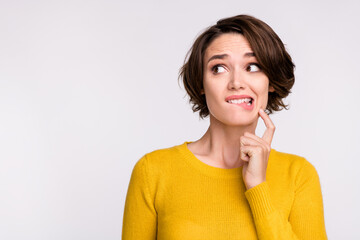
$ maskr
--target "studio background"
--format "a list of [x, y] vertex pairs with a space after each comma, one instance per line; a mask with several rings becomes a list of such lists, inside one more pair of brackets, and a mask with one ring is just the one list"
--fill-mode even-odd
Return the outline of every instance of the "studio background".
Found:
[[[163, 1], [80, 1], [8, 1], [0, 0], [0, 239], [12, 240], [55, 239], [121, 239], [122, 221], [125, 199], [132, 169], [137, 161], [146, 153], [158, 149], [181, 144], [185, 141], [195, 141], [205, 133], [209, 120], [199, 120], [198, 113], [193, 113], [182, 85], [178, 85], [177, 76], [186, 54], [198, 34], [221, 18], [242, 14], [252, 15], [268, 23], [284, 42], [296, 65], [296, 78], [292, 93], [285, 102], [290, 104], [290, 110], [270, 115], [276, 127], [272, 145], [274, 149], [303, 156], [316, 167], [321, 181], [325, 213], [325, 222], [329, 239], [359, 239], [360, 193], [359, 181], [360, 129], [359, 125], [360, 79], [359, 56], [360, 52], [359, 5], [356, 1], [211, 1], [207, 0]], [[257, 134], [261, 136], [265, 128], [260, 119]]]

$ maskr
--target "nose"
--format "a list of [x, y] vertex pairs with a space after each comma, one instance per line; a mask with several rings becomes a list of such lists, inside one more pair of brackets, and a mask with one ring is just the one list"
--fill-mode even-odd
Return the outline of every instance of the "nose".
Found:
[[233, 71], [228, 84], [228, 88], [231, 90], [235, 90], [239, 89], [247, 87], [246, 86], [246, 78], [245, 74], [240, 71]]

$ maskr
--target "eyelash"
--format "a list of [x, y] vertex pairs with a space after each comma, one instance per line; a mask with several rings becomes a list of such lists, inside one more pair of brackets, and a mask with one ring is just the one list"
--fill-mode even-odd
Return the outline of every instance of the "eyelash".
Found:
[[261, 66], [260, 68], [259, 64], [255, 63], [251, 63], [247, 66], [247, 70], [251, 65], [254, 65], [259, 68], [259, 71], [261, 71]]
[[[261, 71], [261, 66], [260, 68], [259, 64], [255, 63], [249, 63], [246, 68], [248, 70], [251, 65], [254, 65], [259, 68], [259, 71]], [[226, 68], [221, 64], [218, 64], [214, 66], [211, 68], [212, 73], [213, 71], [214, 73], [215, 68], [220, 67]], [[216, 72], [215, 74], [217, 74]]]
[[217, 67], [223, 67], [223, 68], [225, 67], [221, 64], [216, 64], [218, 65], [214, 65], [211, 69], [211, 70], [214, 74], [218, 74], [214, 72]]

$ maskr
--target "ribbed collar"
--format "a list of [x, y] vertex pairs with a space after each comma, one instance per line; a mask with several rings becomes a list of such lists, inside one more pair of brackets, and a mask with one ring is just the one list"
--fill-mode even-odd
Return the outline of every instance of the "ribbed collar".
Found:
[[[213, 177], [218, 178], [237, 178], [242, 177], [242, 166], [235, 168], [228, 169], [211, 166], [205, 163], [200, 160], [189, 150], [187, 145], [188, 143], [192, 143], [194, 141], [186, 141], [182, 144], [178, 146], [179, 151], [183, 156], [186, 162], [188, 162], [191, 166], [195, 168], [203, 174]], [[274, 153], [275, 149], [271, 149], [270, 156], [271, 157]]]

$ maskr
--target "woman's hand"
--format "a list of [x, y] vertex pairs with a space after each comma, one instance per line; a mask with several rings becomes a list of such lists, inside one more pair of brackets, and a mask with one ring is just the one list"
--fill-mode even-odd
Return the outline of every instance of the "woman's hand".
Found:
[[261, 138], [251, 133], [245, 132], [243, 136], [240, 137], [240, 158], [245, 162], [243, 166], [243, 179], [247, 189], [249, 189], [265, 181], [266, 179], [266, 173], [267, 165], [271, 149], [271, 142], [274, 134], [275, 128], [274, 124], [266, 113], [261, 109], [260, 109], [259, 113], [264, 122], [266, 126], [266, 130]]

